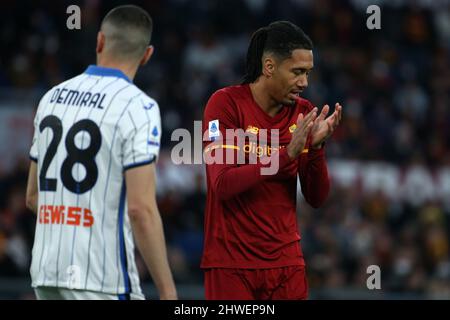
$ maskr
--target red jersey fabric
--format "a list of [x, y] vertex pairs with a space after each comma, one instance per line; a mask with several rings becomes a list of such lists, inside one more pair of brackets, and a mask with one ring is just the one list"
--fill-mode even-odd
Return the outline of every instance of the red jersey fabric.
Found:
[[308, 298], [308, 284], [305, 267], [299, 265], [276, 268], [264, 269], [220, 268], [210, 268], [205, 270], [205, 300], [304, 300]]
[[[301, 239], [296, 216], [297, 175], [299, 175], [303, 195], [311, 206], [318, 207], [324, 202], [329, 192], [330, 184], [323, 148], [318, 150], [311, 149], [308, 142], [300, 156], [292, 161], [287, 154], [286, 147], [290, 141], [299, 113], [307, 114], [314, 106], [308, 101], [298, 97], [295, 106], [284, 106], [273, 118], [265, 113], [254, 101], [249, 85], [239, 85], [224, 88], [215, 92], [210, 98], [204, 111], [203, 128], [206, 138], [211, 131], [211, 124], [220, 131], [223, 139], [216, 142], [204, 141], [204, 156], [214, 156], [219, 152], [233, 152], [236, 157], [239, 152], [244, 152], [246, 160], [251, 152], [255, 152], [259, 155], [257, 164], [206, 164], [207, 188], [207, 199], [205, 217], [205, 235], [203, 256], [201, 264], [201, 268], [233, 268], [256, 269], [274, 268], [305, 264], [299, 241]], [[249, 141], [245, 146], [236, 146], [236, 139], [227, 139], [225, 129], [240, 129], [250, 134], [260, 135], [260, 129], [268, 129], [267, 145], [260, 142], [257, 146]], [[274, 175], [261, 175], [261, 168], [270, 166], [258, 161], [271, 155], [279, 157], [279, 171]], [[270, 138], [272, 129], [279, 129], [279, 148], [270, 148], [271, 143]], [[218, 142], [218, 146], [210, 147]]]

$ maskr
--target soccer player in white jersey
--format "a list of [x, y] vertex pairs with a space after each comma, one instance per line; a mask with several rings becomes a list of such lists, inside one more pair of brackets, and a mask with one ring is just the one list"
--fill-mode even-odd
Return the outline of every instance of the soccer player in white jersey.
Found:
[[153, 51], [150, 41], [152, 29], [152, 21], [148, 13], [139, 7], [127, 5], [118, 7], [110, 11], [103, 20], [97, 38], [97, 65], [92, 65], [82, 74], [60, 84], [48, 91], [40, 101], [34, 122], [35, 131], [30, 154], [31, 162], [27, 190], [27, 207], [37, 213], [37, 221], [31, 268], [32, 285], [38, 299], [143, 299], [134, 253], [134, 238], [162, 299], [177, 299], [177, 294], [168, 262], [162, 224], [155, 197], [155, 162], [158, 156], [161, 134], [160, 114], [158, 104], [132, 83], [139, 66], [147, 63]]

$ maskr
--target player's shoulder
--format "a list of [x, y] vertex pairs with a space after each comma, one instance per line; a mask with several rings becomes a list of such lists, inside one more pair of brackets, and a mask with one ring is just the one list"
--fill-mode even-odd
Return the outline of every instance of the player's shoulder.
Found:
[[52, 100], [52, 96], [54, 99], [54, 96], [58, 94], [58, 92], [64, 88], [70, 87], [71, 83], [78, 82], [82, 80], [83, 78], [83, 74], [81, 74], [66, 80], [52, 87], [47, 91], [44, 94], [40, 99], [37, 112], [39, 113], [42, 108]]
[[205, 109], [205, 114], [210, 113], [226, 113], [228, 114], [236, 112], [241, 100], [247, 98], [248, 94], [244, 85], [234, 85], [234, 86], [230, 86], [219, 89], [213, 93], [209, 99]]
[[123, 110], [123, 105], [127, 107], [126, 113], [121, 119], [121, 129], [124, 133], [125, 137], [131, 131], [149, 124], [154, 124], [155, 126], [159, 126], [161, 122], [159, 106], [156, 100], [151, 97], [136, 86], [126, 94], [126, 101], [123, 101], [123, 104], [118, 106]]
[[68, 79], [52, 87], [48, 92], [55, 92], [56, 90], [67, 89], [71, 89], [72, 86], [78, 86], [80, 83], [81, 82], [85, 80], [87, 76], [87, 75], [83, 73]]
[[81, 74], [74, 77], [68, 79], [54, 86], [47, 91], [46, 95], [53, 93], [57, 90], [61, 90], [61, 89], [70, 87], [72, 83], [77, 83], [83, 80], [86, 76], [87, 75]]
[[129, 109], [134, 113], [143, 115], [146, 113], [154, 113], [159, 112], [159, 106], [156, 100], [149, 95], [141, 89], [134, 85], [123, 98], [129, 101]]
[[231, 85], [233, 86], [228, 86], [220, 89], [214, 92], [212, 96], [221, 97], [219, 98], [226, 99], [236, 100], [243, 99], [248, 99], [249, 95], [249, 90], [248, 85]]

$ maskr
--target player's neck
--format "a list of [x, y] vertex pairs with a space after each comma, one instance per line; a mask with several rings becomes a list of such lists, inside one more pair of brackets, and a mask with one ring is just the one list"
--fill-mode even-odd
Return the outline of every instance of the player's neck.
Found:
[[97, 62], [97, 66], [101, 67], [118, 69], [119, 70], [123, 72], [132, 82], [137, 72], [137, 68], [126, 64], [120, 63], [114, 61], [110, 61], [103, 59], [98, 59]]
[[261, 109], [270, 116], [273, 117], [281, 110], [282, 105], [281, 105], [271, 97], [261, 81], [257, 81], [249, 84], [250, 90], [252, 94], [254, 100]]

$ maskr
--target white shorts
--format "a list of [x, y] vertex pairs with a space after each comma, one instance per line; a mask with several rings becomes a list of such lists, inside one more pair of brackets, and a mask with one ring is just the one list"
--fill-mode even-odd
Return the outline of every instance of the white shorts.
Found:
[[92, 291], [71, 289], [64, 288], [50, 287], [45, 287], [41, 286], [34, 289], [37, 300], [144, 300], [146, 297], [132, 293], [127, 295], [123, 294], [122, 295], [112, 294], [105, 293]]

